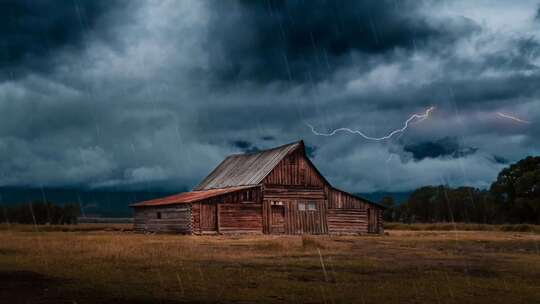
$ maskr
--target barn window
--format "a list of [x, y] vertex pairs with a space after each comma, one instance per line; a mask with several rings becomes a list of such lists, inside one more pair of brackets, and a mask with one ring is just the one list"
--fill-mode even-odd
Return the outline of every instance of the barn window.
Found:
[[157, 212], [156, 217], [157, 219], [161, 219], [162, 217], [161, 212]]
[[308, 211], [316, 211], [317, 209], [316, 202], [308, 202], [308, 206], [307, 206]]
[[306, 209], [306, 205], [304, 204], [306, 203], [300, 202], [298, 204], [298, 210], [301, 211], [305, 211]]

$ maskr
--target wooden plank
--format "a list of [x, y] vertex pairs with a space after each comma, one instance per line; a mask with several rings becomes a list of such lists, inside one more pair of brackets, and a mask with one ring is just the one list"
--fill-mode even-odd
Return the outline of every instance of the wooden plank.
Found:
[[216, 204], [216, 228], [218, 235], [220, 232], [220, 205], [222, 205], [218, 203], [219, 204]]
[[160, 207], [152, 207], [136, 208], [134, 216], [134, 228], [136, 231], [159, 232], [170, 232], [190, 234], [192, 233], [191, 208], [191, 204], [188, 205]]
[[328, 225], [328, 233], [333, 234], [357, 234], [368, 233], [368, 217], [366, 211], [357, 209], [327, 209]]
[[225, 233], [247, 233], [251, 232], [256, 233], [263, 233], [263, 203], [236, 203], [234, 204], [220, 204], [220, 217], [221, 221], [220, 226], [220, 232]]
[[[323, 178], [312, 165], [305, 155], [302, 150], [299, 149], [291, 153], [281, 160], [266, 177], [262, 182], [267, 185], [294, 185], [315, 186], [322, 187], [325, 182]], [[306, 178], [308, 176], [311, 178]]]

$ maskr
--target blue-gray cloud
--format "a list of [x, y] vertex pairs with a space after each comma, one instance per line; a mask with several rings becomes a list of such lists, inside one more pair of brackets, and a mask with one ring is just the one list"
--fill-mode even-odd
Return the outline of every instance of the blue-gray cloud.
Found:
[[404, 146], [404, 151], [412, 153], [414, 159], [418, 161], [427, 158], [449, 157], [454, 158], [458, 158], [466, 156], [475, 153], [479, 149], [472, 147], [463, 147], [459, 142], [457, 138], [453, 137], [446, 137], [433, 141], [424, 141], [412, 144], [408, 144]]
[[[535, 18], [538, 7], [520, 3], [512, 10], [520, 12], [508, 31], [493, 11], [504, 12], [506, 4], [497, 2], [488, 9], [479, 2], [465, 10], [453, 2], [425, 1], [284, 2], [192, 1], [130, 2], [128, 9], [115, 3], [74, 1], [61, 5], [54, 1], [3, 2], [4, 7], [20, 7], [17, 13], [2, 9], [3, 41], [0, 86], [0, 185], [24, 185], [185, 189], [194, 185], [228, 154], [254, 151], [304, 139], [309, 154], [324, 175], [337, 186], [354, 192], [407, 190], [428, 184], [488, 186], [505, 163], [540, 152], [539, 126], [540, 34]], [[437, 106], [430, 119], [411, 125], [406, 132], [388, 141], [372, 142], [347, 133], [323, 138], [312, 134], [306, 122], [323, 131], [341, 127], [356, 128], [372, 136], [382, 136], [400, 127], [412, 113], [421, 113], [430, 105]], [[531, 124], [519, 124], [496, 115], [500, 111], [529, 120]], [[12, 34], [14, 19], [17, 32]]]
[[50, 70], [52, 63], [47, 59], [57, 51], [64, 49], [76, 49], [84, 47], [85, 36], [94, 31], [99, 19], [116, 7], [118, 1], [78, 1], [78, 0], [60, 3], [56, 1], [4, 0], [0, 2], [0, 35], [2, 39], [0, 43], [0, 75], [11, 78], [23, 75], [30, 70]]
[[257, 152], [261, 150], [260, 148], [256, 146], [251, 142], [243, 140], [237, 140], [232, 142], [232, 145], [236, 148], [240, 149], [243, 153], [252, 153]]
[[211, 24], [208, 38], [214, 75], [224, 82], [254, 81], [258, 82], [279, 81], [309, 82], [323, 79], [345, 65], [360, 63], [353, 58], [355, 54], [360, 57], [376, 55], [380, 56], [398, 49], [413, 50], [417, 48], [438, 47], [443, 48], [479, 29], [475, 23], [468, 19], [459, 17], [442, 20], [432, 20], [418, 11], [422, 4], [417, 1], [333, 1], [317, 0], [308, 2], [297, 0], [290, 1], [276, 0], [267, 1], [227, 1], [211, 2]]

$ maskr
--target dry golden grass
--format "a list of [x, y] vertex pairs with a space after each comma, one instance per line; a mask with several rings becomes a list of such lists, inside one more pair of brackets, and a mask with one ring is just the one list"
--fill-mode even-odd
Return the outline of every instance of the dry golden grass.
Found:
[[418, 231], [422, 230], [435, 231], [453, 231], [457, 230], [462, 231], [496, 231], [519, 232], [531, 232], [540, 233], [540, 225], [522, 224], [510, 224], [498, 225], [486, 224], [464, 223], [426, 223], [410, 224], [391, 222], [389, 223], [385, 223], [385, 229], [390, 230], [411, 230]]
[[0, 232], [0, 275], [0, 280], [9, 281], [9, 276], [26, 271], [47, 278], [48, 292], [34, 291], [18, 296], [25, 301], [29, 298], [40, 303], [76, 302], [81, 303], [143, 302], [174, 301], [208, 303], [212, 302], [357, 303], [540, 303], [540, 235], [532, 233], [487, 231], [405, 231], [393, 230], [382, 236], [331, 237], [327, 236], [207, 236], [145, 235], [129, 232], [129, 226], [115, 226], [113, 231], [105, 231], [103, 226], [86, 225], [63, 230], [68, 232], [21, 226], [4, 227]]

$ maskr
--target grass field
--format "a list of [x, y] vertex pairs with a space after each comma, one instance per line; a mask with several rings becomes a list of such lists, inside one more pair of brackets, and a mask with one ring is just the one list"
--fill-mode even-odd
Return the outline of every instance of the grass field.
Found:
[[540, 225], [522, 224], [504, 224], [500, 225], [467, 223], [417, 223], [413, 224], [397, 223], [389, 222], [384, 225], [386, 230], [402, 230], [425, 231], [456, 231], [454, 230], [463, 231], [494, 231], [517, 232], [529, 232], [540, 233]]
[[0, 301], [8, 299], [7, 303], [163, 303], [175, 302], [206, 303], [218, 302], [251, 303], [256, 301], [275, 303], [540, 303], [540, 234], [533, 232], [388, 230], [387, 235], [379, 236], [331, 237], [267, 236], [209, 236], [141, 235], [129, 231], [129, 225], [79, 225], [58, 227], [1, 226], [0, 234]]

